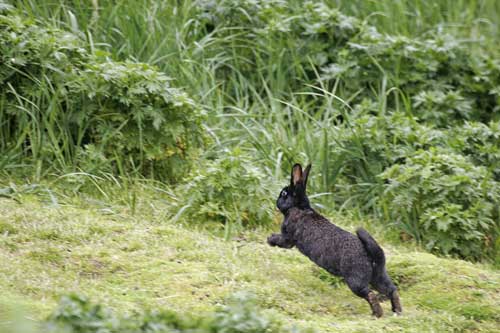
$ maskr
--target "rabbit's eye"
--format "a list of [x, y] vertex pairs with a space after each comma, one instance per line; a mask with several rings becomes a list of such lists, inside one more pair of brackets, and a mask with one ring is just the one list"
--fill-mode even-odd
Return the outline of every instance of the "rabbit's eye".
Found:
[[288, 196], [286, 195], [288, 194], [286, 190], [283, 190], [281, 194], [282, 197]]

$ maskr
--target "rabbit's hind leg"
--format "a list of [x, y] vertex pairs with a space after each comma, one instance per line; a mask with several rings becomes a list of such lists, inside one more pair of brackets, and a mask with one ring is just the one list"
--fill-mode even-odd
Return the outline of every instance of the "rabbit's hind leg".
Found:
[[390, 298], [391, 300], [392, 310], [395, 314], [400, 315], [402, 312], [402, 308], [398, 292], [397, 289], [393, 291]]
[[345, 279], [347, 284], [353, 293], [360, 297], [365, 299], [369, 304], [372, 310], [372, 314], [379, 318], [383, 315], [383, 311], [376, 294], [368, 288], [367, 284], [360, 283], [360, 281], [354, 278], [355, 279]]
[[385, 270], [382, 275], [375, 277], [371, 282], [372, 286], [378, 291], [382, 294], [386, 296], [391, 300], [392, 310], [395, 314], [400, 315], [402, 311], [401, 303], [400, 301], [398, 292], [396, 287], [390, 278]]

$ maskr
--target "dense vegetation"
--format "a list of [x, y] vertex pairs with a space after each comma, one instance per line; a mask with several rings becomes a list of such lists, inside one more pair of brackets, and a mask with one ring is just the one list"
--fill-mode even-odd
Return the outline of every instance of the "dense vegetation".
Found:
[[38, 177], [45, 176], [50, 172], [64, 173], [79, 168], [89, 173], [100, 172], [124, 173], [129, 170], [161, 175], [163, 179], [174, 179], [186, 167], [182, 162], [191, 161], [194, 150], [202, 144], [201, 115], [195, 103], [179, 90], [169, 86], [169, 78], [148, 64], [109, 61], [106, 53], [87, 51], [88, 45], [75, 34], [44, 26], [8, 12], [0, 17], [1, 40], [0, 47], [2, 60], [1, 77], [1, 138], [2, 150], [5, 154], [1, 164], [8, 169], [10, 163], [21, 163], [26, 160], [32, 165]]
[[[317, 176], [312, 183], [317, 191], [333, 194], [322, 201], [332, 206], [374, 216], [382, 222], [399, 228], [403, 234], [432, 251], [474, 260], [494, 257], [498, 247], [500, 175], [500, 67], [498, 47], [488, 38], [498, 37], [494, 20], [488, 25], [472, 20], [459, 29], [430, 23], [428, 31], [410, 34], [382, 33], [368, 18], [349, 16], [328, 2], [238, 1], [155, 2], [137, 1], [132, 4], [42, 4], [34, 2], [12, 2], [24, 13], [4, 5], [2, 20], [2, 101], [1, 164], [7, 169], [28, 170], [37, 177], [76, 172], [98, 175], [103, 173], [129, 177], [143, 176], [173, 182], [185, 178], [178, 192], [185, 204], [173, 205], [181, 215], [194, 220], [214, 218], [223, 222], [253, 225], [269, 223], [272, 201], [262, 198], [272, 197], [277, 185], [258, 180], [279, 179], [294, 160], [313, 161]], [[28, 14], [52, 20], [59, 29], [38, 20], [20, 18]], [[492, 3], [476, 4], [486, 13], [497, 9]], [[189, 163], [198, 158], [197, 168], [190, 169]], [[153, 65], [134, 63], [133, 58]]]
[[292, 162], [312, 163], [311, 199], [324, 212], [369, 220], [393, 243], [419, 247], [442, 256], [500, 264], [500, 45], [500, 2], [492, 0], [458, 1], [377, 1], [215, 0], [161, 1], [154, 0], [64, 1], [0, 0], [0, 185], [0, 196], [16, 200], [26, 194], [40, 195], [53, 204], [81, 196], [110, 205], [123, 205], [135, 215], [145, 188], [156, 191], [164, 202], [162, 218], [174, 223], [199, 226], [228, 239], [245, 232], [273, 226], [279, 217], [274, 212], [274, 198], [287, 178]]

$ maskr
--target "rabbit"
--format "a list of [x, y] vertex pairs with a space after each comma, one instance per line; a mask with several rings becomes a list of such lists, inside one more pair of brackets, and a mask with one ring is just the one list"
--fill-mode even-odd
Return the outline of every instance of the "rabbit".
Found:
[[[281, 227], [281, 234], [273, 234], [267, 238], [268, 245], [289, 249], [295, 247], [312, 261], [330, 273], [343, 278], [348, 286], [354, 294], [364, 299], [369, 303], [373, 315], [380, 317], [384, 314], [379, 301], [384, 296], [391, 300], [392, 311], [399, 316], [402, 312], [398, 291], [388, 274], [385, 267], [385, 256], [383, 250], [366, 230], [359, 228], [356, 232], [356, 236], [342, 229], [311, 208], [306, 192], [307, 179], [311, 168], [310, 163], [303, 172], [301, 164], [295, 164], [292, 169], [290, 184], [282, 189], [277, 200], [277, 207], [285, 217]], [[368, 286], [370, 285], [382, 295], [376, 295]]]

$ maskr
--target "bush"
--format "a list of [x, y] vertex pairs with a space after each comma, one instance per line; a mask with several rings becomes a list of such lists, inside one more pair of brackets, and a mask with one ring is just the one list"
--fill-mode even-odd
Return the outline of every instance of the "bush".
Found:
[[[204, 140], [201, 124], [202, 113], [197, 105], [181, 90], [170, 87], [170, 79], [154, 67], [146, 64], [127, 62], [115, 62], [108, 59], [106, 54], [96, 50], [88, 51], [89, 46], [75, 35], [22, 18], [13, 13], [0, 16], [0, 124], [0, 150], [7, 155], [16, 157], [18, 162], [27, 161], [41, 169], [53, 167], [61, 171], [71, 171], [78, 167], [85, 167], [87, 172], [99, 171], [126, 172], [137, 171], [154, 177], [171, 181], [183, 176]], [[89, 155], [96, 157], [100, 162], [93, 165]]]
[[455, 127], [450, 130], [448, 142], [449, 146], [455, 150], [468, 157], [477, 165], [485, 166], [488, 170], [492, 172], [495, 181], [500, 182], [500, 145], [497, 143], [500, 142], [500, 121], [492, 121], [487, 124], [476, 122], [466, 122], [463, 126]]
[[424, 244], [429, 250], [476, 260], [494, 256], [495, 244], [498, 234], [498, 210], [500, 194], [500, 187], [485, 167], [472, 164], [467, 158], [444, 149], [431, 149], [426, 151], [420, 151], [408, 158], [404, 164], [396, 164], [384, 171], [380, 177], [388, 182], [381, 199], [389, 218], [402, 224], [406, 232]]
[[499, 246], [495, 246], [500, 223], [499, 204], [498, 158], [499, 154], [497, 123], [492, 121], [489, 125], [472, 122], [446, 129], [437, 128], [430, 123], [421, 124], [413, 117], [398, 113], [383, 116], [361, 115], [348, 127], [340, 127], [336, 134], [337, 141], [333, 149], [332, 159], [339, 175], [336, 181], [335, 198], [339, 205], [360, 210], [365, 213], [376, 215], [387, 224], [394, 224], [428, 249], [436, 253], [453, 255], [472, 260], [494, 258]]
[[219, 221], [230, 227], [234, 224], [246, 226], [253, 226], [269, 224], [273, 217], [273, 204], [277, 191], [271, 183], [267, 174], [261, 167], [256, 165], [254, 160], [241, 150], [237, 148], [231, 151], [222, 151], [217, 158], [200, 163], [199, 167], [193, 170], [188, 178], [177, 188], [180, 198], [179, 213], [186, 214], [187, 218], [194, 223], [201, 221]]
[[[321, 81], [322, 86], [331, 87], [336, 95], [352, 104], [360, 103], [365, 97], [375, 101], [379, 96], [373, 93], [386, 94], [381, 90], [398, 88], [395, 93], [385, 96], [387, 106], [400, 108], [404, 99], [413, 100], [413, 113], [422, 120], [431, 121], [443, 127], [453, 120], [461, 122], [465, 120], [487, 121], [500, 119], [499, 99], [500, 63], [492, 53], [475, 54], [470, 46], [470, 40], [464, 41], [439, 29], [433, 30], [419, 38], [382, 34], [376, 28], [357, 18], [345, 15], [328, 2], [258, 1], [239, 0], [235, 2], [223, 0], [216, 1], [198, 0], [191, 38], [200, 42], [209, 36], [213, 42], [204, 49], [204, 54], [209, 57], [226, 53], [229, 48], [233, 51], [227, 59], [227, 66], [219, 66], [218, 74], [225, 79], [237, 72], [256, 87], [262, 87], [262, 78], [267, 82], [282, 82], [275, 93], [303, 91], [306, 83], [315, 84]], [[268, 91], [262, 90], [263, 97], [267, 95]], [[270, 61], [274, 66], [267, 66]]]
[[[323, 69], [323, 81], [339, 80], [347, 90], [347, 96], [361, 90], [360, 99], [370, 94], [369, 88], [380, 90], [382, 81], [384, 86], [398, 89], [398, 94], [388, 94], [386, 103], [391, 107], [400, 108], [404, 99], [414, 100], [412, 113], [421, 120], [431, 122], [442, 128], [455, 121], [462, 124], [464, 120], [488, 121], [498, 119], [498, 93], [495, 88], [500, 79], [500, 65], [493, 55], [485, 54], [477, 55], [470, 51], [470, 47], [453, 36], [435, 32], [422, 39], [379, 34], [374, 27], [366, 27], [361, 34], [350, 40], [346, 48], [337, 51], [338, 57], [330, 64]], [[336, 69], [332, 74], [332, 67]]]
[[275, 332], [284, 331], [283, 327], [278, 322], [272, 318], [263, 314], [257, 306], [256, 300], [252, 295], [240, 292], [232, 296], [229, 300], [227, 305], [220, 308], [214, 313], [213, 319], [211, 324], [213, 332], [222, 333], [250, 333]]
[[336, 142], [332, 149], [332, 160], [331, 164], [335, 166], [339, 175], [335, 183], [335, 198], [339, 205], [343, 205], [350, 208], [356, 207], [361, 208], [364, 213], [381, 215], [378, 198], [383, 190], [384, 180], [378, 176], [392, 165], [403, 163], [407, 158], [413, 156], [417, 150], [426, 150], [434, 146], [446, 146], [446, 140], [447, 134], [443, 131], [435, 128], [430, 124], [421, 124], [414, 118], [401, 113], [395, 113], [378, 116], [367, 113], [357, 116], [350, 126], [340, 126], [335, 134]]
[[70, 295], [62, 297], [59, 306], [48, 318], [45, 330], [48, 332], [73, 332], [77, 333], [96, 332], [118, 332], [121, 326], [128, 326], [121, 322], [108, 310], [99, 305], [90, 303], [87, 298], [74, 295]]
[[[266, 80], [265, 85], [273, 86], [273, 93], [277, 95], [303, 89], [305, 81], [311, 83], [317, 78], [316, 67], [330, 63], [340, 47], [344, 47], [351, 38], [360, 32], [362, 25], [358, 19], [344, 15], [338, 10], [322, 2], [307, 1], [299, 2], [276, 0], [270, 1], [252, 0], [225, 1], [199, 0], [195, 2], [197, 10], [194, 14], [189, 39], [199, 42], [209, 37], [212, 42], [203, 50], [206, 57], [214, 57], [219, 63], [220, 55], [232, 50], [222, 64], [218, 64], [217, 76], [226, 79], [236, 73], [250, 82], [251, 86], [265, 88], [262, 79]], [[227, 82], [230, 89], [232, 82]], [[260, 92], [266, 95], [265, 89]]]
[[228, 304], [219, 308], [214, 312], [203, 317], [183, 316], [171, 311], [152, 311], [134, 315], [118, 317], [111, 311], [91, 302], [84, 297], [73, 295], [63, 297], [58, 307], [47, 320], [42, 330], [45, 333], [96, 333], [151, 333], [155, 332], [198, 333], [256, 333], [267, 332], [271, 333], [300, 332], [312, 332], [308, 330], [302, 330], [295, 328], [288, 328], [274, 318], [265, 314], [258, 308], [254, 297], [244, 293], [239, 293], [228, 299]]

